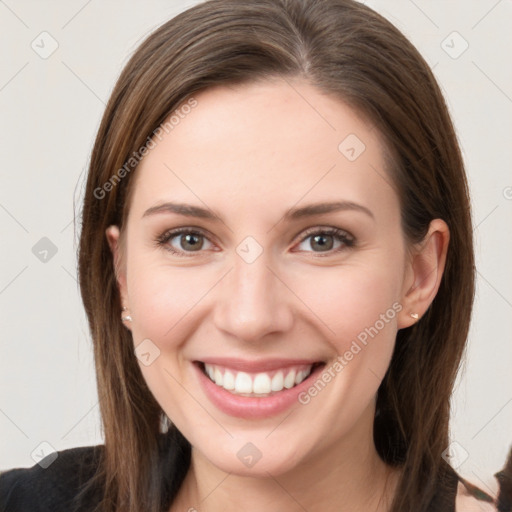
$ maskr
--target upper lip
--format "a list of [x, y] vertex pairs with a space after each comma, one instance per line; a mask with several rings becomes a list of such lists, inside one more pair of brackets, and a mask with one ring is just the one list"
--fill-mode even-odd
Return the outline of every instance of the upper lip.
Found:
[[262, 372], [276, 370], [293, 366], [304, 365], [312, 365], [316, 363], [322, 363], [323, 361], [312, 359], [277, 359], [255, 360], [245, 360], [237, 358], [208, 357], [197, 361], [202, 363], [225, 367], [236, 370], [252, 373]]

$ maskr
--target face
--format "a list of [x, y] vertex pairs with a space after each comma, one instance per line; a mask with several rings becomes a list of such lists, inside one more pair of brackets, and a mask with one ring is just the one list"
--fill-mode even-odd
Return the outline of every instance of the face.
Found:
[[133, 319], [129, 326], [140, 357], [139, 366], [157, 402], [202, 457], [224, 471], [238, 474], [277, 475], [312, 461], [322, 453], [368, 441], [372, 429], [377, 389], [390, 363], [397, 330], [407, 324], [404, 301], [413, 281], [400, 221], [399, 201], [385, 167], [383, 146], [377, 131], [337, 98], [329, 97], [306, 83], [277, 81], [233, 87], [213, 87], [194, 96], [198, 104], [168, 134], [164, 134], [138, 166], [122, 248], [115, 227], [106, 233], [112, 248], [121, 257], [119, 285], [123, 302]]

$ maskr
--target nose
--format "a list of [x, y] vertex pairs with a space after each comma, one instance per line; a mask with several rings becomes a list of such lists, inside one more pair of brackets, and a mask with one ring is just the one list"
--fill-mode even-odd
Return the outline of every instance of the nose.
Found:
[[233, 267], [222, 281], [221, 292], [215, 307], [215, 326], [226, 334], [247, 342], [257, 342], [272, 334], [282, 333], [290, 329], [293, 321], [292, 305], [290, 301], [292, 294], [276, 271], [272, 268], [265, 252], [250, 264], [237, 254], [234, 255]]

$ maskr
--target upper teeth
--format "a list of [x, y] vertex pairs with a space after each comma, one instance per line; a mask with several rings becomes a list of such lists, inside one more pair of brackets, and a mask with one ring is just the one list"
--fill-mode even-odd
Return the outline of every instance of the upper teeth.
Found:
[[310, 375], [313, 365], [301, 365], [270, 372], [263, 372], [255, 374], [229, 369], [220, 366], [209, 364], [205, 364], [205, 370], [210, 379], [219, 386], [227, 390], [237, 394], [267, 394], [280, 391], [284, 388], [290, 389], [304, 380]]

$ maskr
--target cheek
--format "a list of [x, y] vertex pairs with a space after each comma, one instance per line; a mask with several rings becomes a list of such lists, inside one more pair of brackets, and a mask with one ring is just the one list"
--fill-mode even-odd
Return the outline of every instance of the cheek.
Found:
[[[332, 387], [333, 393], [321, 400], [332, 400], [332, 411], [339, 411], [339, 402], [345, 403], [347, 414], [356, 417], [375, 394], [379, 385], [389, 366], [395, 345], [398, 312], [402, 309], [397, 283], [398, 267], [374, 264], [368, 265], [354, 265], [342, 267], [324, 274], [317, 273], [313, 287], [307, 288], [305, 282], [297, 293], [304, 297], [304, 301], [321, 319], [315, 323], [320, 326], [320, 321], [326, 326], [323, 331], [327, 340], [338, 356], [330, 366], [333, 383]], [[335, 416], [329, 420], [335, 423], [349, 421], [346, 416]]]
[[132, 258], [132, 265], [128, 267], [128, 279], [129, 301], [134, 322], [135, 332], [141, 336], [158, 340], [168, 339], [170, 343], [175, 336], [171, 336], [170, 332], [177, 328], [198, 303], [205, 295], [214, 283], [212, 274], [195, 267], [174, 267], [142, 261], [142, 259]]
[[[148, 338], [157, 348], [159, 354], [149, 365], [139, 364], [143, 376], [152, 394], [165, 412], [170, 416], [177, 425], [188, 432], [187, 421], [190, 411], [196, 411], [197, 404], [191, 395], [183, 392], [188, 376], [183, 361], [182, 349], [197, 327], [197, 316], [201, 300], [214, 283], [212, 273], [206, 273], [196, 268], [173, 267], [160, 263], [155, 263], [142, 255], [133, 254], [127, 269], [127, 279], [130, 307], [133, 316], [132, 331], [135, 347]], [[211, 428], [204, 416], [198, 413], [195, 422], [195, 427]]]
[[[323, 418], [323, 423], [331, 425], [333, 431], [341, 435], [359, 417], [374, 398], [391, 361], [396, 339], [398, 314], [402, 308], [396, 278], [397, 270], [387, 271], [384, 266], [371, 265], [357, 268], [344, 268], [315, 280], [315, 287], [304, 300], [320, 318], [315, 325], [325, 324], [324, 334], [337, 355], [335, 360], [329, 362], [320, 378], [321, 382], [315, 381], [300, 399], [302, 404], [311, 404], [311, 415]], [[324, 385], [328, 388], [329, 392], [323, 393]], [[305, 287], [301, 293], [305, 294]]]
[[366, 329], [376, 325], [378, 331], [396, 331], [396, 316], [401, 307], [399, 303], [400, 296], [397, 284], [398, 280], [397, 271], [381, 265], [356, 265], [331, 269], [326, 272], [316, 272], [314, 278], [297, 280], [295, 289], [297, 293], [325, 325], [329, 335], [329, 339], [341, 350], [345, 350], [352, 340], [357, 338], [360, 333], [364, 333]]

